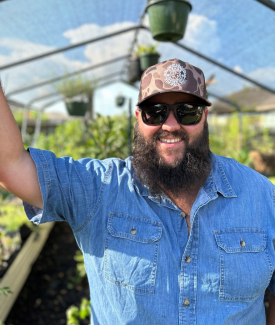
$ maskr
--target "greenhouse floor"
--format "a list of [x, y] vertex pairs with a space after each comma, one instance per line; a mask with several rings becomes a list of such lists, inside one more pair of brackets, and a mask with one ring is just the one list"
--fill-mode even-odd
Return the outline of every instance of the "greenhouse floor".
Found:
[[[89, 290], [86, 277], [81, 284], [73, 284], [72, 277], [75, 277], [76, 263], [74, 256], [78, 248], [71, 230], [69, 226], [66, 222], [58, 222], [54, 226], [44, 247], [36, 262], [33, 266], [30, 274], [9, 315], [4, 323], [8, 325], [53, 325], [66, 324], [66, 310], [72, 305], [79, 306], [82, 298], [89, 298]], [[89, 324], [89, 321], [82, 321], [81, 324]]]

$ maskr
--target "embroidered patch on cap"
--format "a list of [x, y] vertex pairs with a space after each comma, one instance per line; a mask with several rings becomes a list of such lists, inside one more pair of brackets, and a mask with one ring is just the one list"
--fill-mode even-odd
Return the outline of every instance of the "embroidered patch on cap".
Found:
[[168, 84], [172, 86], [179, 86], [185, 84], [187, 80], [186, 79], [186, 70], [179, 64], [171, 64], [164, 72], [164, 76], [167, 78], [163, 81]]

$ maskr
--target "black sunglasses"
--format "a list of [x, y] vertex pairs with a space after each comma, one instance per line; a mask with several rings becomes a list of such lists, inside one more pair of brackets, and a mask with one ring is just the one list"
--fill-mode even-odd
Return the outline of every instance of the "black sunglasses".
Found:
[[191, 103], [180, 103], [173, 105], [158, 103], [160, 104], [148, 103], [149, 104], [140, 105], [139, 108], [141, 111], [143, 121], [146, 125], [150, 125], [154, 126], [161, 125], [165, 122], [169, 114], [169, 110], [174, 110], [174, 115], [179, 124], [184, 125], [193, 125], [197, 124], [201, 121], [203, 113], [205, 106]]

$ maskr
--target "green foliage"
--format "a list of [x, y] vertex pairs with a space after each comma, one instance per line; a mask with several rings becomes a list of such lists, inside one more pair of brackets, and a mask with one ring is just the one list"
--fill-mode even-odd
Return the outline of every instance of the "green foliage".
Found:
[[86, 157], [90, 157], [98, 159], [104, 159], [110, 157], [116, 157], [124, 159], [128, 154], [127, 142], [128, 140], [128, 135], [127, 131], [128, 127], [127, 115], [122, 115], [110, 117], [97, 114], [96, 119], [93, 121], [86, 122], [78, 120], [69, 121], [64, 124], [57, 127], [54, 133], [47, 136], [42, 134], [40, 134], [37, 145], [38, 148], [53, 151], [58, 157], [67, 156], [73, 156], [74, 159], [78, 159]]
[[137, 47], [135, 51], [136, 56], [139, 57], [144, 54], [159, 54], [156, 50], [157, 46], [158, 48], [158, 43], [154, 44], [143, 44], [137, 45]]
[[84, 264], [84, 259], [83, 255], [79, 249], [77, 252], [76, 250], [76, 253], [74, 257], [75, 261], [77, 261], [77, 268], [76, 268], [78, 273], [81, 278], [84, 278], [86, 276], [86, 272]]
[[85, 276], [86, 278], [86, 272], [84, 262], [84, 258], [80, 250], [78, 250], [75, 255], [74, 257], [75, 261], [77, 261], [76, 269], [76, 273], [75, 276], [70, 276], [69, 279], [72, 282], [67, 282], [69, 283], [67, 285], [68, 289], [72, 289], [75, 285], [81, 284], [82, 281]]
[[27, 224], [29, 223], [24, 211], [23, 206], [13, 202], [3, 202], [2, 200], [0, 211], [0, 225], [6, 230], [4, 231], [10, 232], [17, 231], [23, 224]]
[[82, 74], [78, 74], [77, 77], [70, 78], [67, 73], [65, 74], [63, 79], [59, 82], [55, 84], [55, 87], [58, 92], [64, 96], [67, 100], [71, 100], [76, 97], [81, 101], [86, 101], [91, 97], [94, 90], [97, 86], [97, 82], [95, 79], [91, 80], [85, 78]]
[[79, 319], [83, 319], [83, 320], [90, 317], [91, 314], [90, 301], [84, 298], [83, 298], [81, 302], [81, 304], [79, 308], [73, 305], [68, 308], [66, 312], [67, 321], [67, 325], [79, 325]]
[[248, 166], [252, 167], [252, 160], [249, 155], [250, 150], [258, 150], [264, 153], [270, 153], [275, 150], [274, 141], [271, 141], [269, 129], [261, 127], [261, 118], [258, 116], [243, 116], [241, 121], [242, 129], [242, 135], [240, 131], [240, 120], [238, 114], [236, 113], [227, 118], [215, 118], [211, 117], [209, 122], [210, 128], [210, 135], [209, 135], [211, 151], [215, 154], [232, 158]]
[[[24, 114], [24, 110], [22, 109], [13, 109], [12, 113], [19, 127], [21, 127], [23, 119]], [[29, 110], [28, 113], [28, 119], [36, 119], [39, 113], [38, 111], [33, 110]], [[48, 120], [48, 114], [44, 113], [43, 112], [42, 119], [43, 122]]]
[[5, 288], [0, 288], [0, 296], [2, 293], [5, 297], [6, 296], [10, 294], [12, 294], [12, 291], [8, 288], [10, 287], [3, 287]]

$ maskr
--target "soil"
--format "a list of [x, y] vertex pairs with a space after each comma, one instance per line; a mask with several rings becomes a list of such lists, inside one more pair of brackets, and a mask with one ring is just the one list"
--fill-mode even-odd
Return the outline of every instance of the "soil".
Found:
[[[53, 325], [66, 324], [66, 310], [72, 305], [79, 307], [82, 298], [89, 298], [89, 290], [87, 278], [85, 277], [80, 284], [75, 284], [72, 278], [76, 276], [76, 262], [74, 259], [75, 252], [79, 249], [76, 243], [71, 229], [66, 222], [57, 222], [54, 226], [45, 245], [33, 267], [31, 272], [8, 317], [5, 322], [6, 325]], [[84, 325], [89, 324], [89, 320], [81, 320], [79, 325]]]

